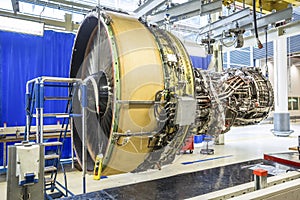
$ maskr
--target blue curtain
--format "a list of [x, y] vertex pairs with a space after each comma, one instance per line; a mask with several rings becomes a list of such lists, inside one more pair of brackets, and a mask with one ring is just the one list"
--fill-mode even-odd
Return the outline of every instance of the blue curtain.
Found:
[[211, 55], [206, 56], [208, 57], [204, 57], [190, 56], [190, 57], [194, 67], [197, 68], [198, 68], [202, 69], [207, 70], [208, 67], [210, 63], [211, 59]]
[[[45, 31], [43, 37], [9, 32], [0, 32], [0, 107], [0, 126], [2, 126], [5, 121], [8, 126], [25, 125], [25, 94], [26, 82], [31, 79], [41, 76], [46, 76], [69, 77], [70, 56], [71, 57], [73, 43], [75, 35], [71, 33], [66, 33], [51, 31]], [[56, 102], [45, 106], [49, 109], [63, 109], [64, 105], [61, 105]], [[57, 92], [54, 91], [49, 91], [51, 96]]]

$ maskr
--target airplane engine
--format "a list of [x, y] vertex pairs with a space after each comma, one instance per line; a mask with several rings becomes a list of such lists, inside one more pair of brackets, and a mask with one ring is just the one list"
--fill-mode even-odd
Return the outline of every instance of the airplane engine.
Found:
[[[255, 69], [231, 70], [220, 73], [213, 73], [193, 68], [189, 55], [180, 40], [170, 33], [154, 26], [148, 26], [137, 19], [124, 14], [108, 12], [102, 12], [98, 17], [98, 13], [92, 13], [87, 16], [79, 28], [73, 48], [70, 76], [87, 80], [87, 88], [88, 103], [86, 116], [87, 122], [87, 132], [86, 141], [88, 153], [87, 158], [87, 169], [92, 171], [97, 154], [103, 154], [103, 175], [142, 171], [172, 162], [184, 143], [186, 138], [192, 134], [209, 134], [214, 135], [226, 132], [231, 125], [255, 123], [265, 118], [273, 105], [272, 89], [268, 81]], [[79, 163], [82, 163], [82, 126], [80, 118], [74, 118], [74, 143]], [[77, 90], [73, 102], [73, 113], [81, 113], [80, 90]]]

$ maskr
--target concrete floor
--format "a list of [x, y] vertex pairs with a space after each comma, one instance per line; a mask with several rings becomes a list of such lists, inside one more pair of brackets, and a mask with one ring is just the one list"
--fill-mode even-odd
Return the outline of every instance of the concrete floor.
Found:
[[[273, 128], [273, 124], [264, 124], [240, 127], [233, 127], [229, 132], [225, 134], [225, 145], [216, 145], [212, 148], [216, 149], [214, 155], [203, 155], [199, 153], [201, 147], [197, 147], [192, 154], [183, 154], [178, 156], [172, 165], [165, 166], [160, 170], [150, 170], [146, 172], [133, 174], [129, 173], [125, 174], [109, 176], [108, 178], [97, 181], [93, 180], [93, 175], [87, 175], [87, 192], [95, 191], [103, 189], [109, 188], [161, 178], [183, 173], [192, 172], [215, 167], [256, 159], [262, 159], [264, 153], [272, 153], [287, 152], [289, 147], [298, 145], [298, 135], [300, 135], [300, 122], [295, 123], [291, 123], [291, 129], [295, 131], [288, 137], [276, 137], [269, 131]], [[71, 172], [67, 173], [68, 182], [68, 186], [71, 191], [76, 194], [82, 194], [82, 181], [81, 172], [75, 171]], [[215, 158], [222, 156], [230, 156], [224, 158], [202, 162], [197, 162], [193, 164], [183, 165], [182, 162], [195, 161], [200, 159]], [[0, 182], [0, 200], [5, 199], [6, 193], [6, 182]], [[62, 183], [63, 182], [63, 178], [60, 174], [57, 179]]]

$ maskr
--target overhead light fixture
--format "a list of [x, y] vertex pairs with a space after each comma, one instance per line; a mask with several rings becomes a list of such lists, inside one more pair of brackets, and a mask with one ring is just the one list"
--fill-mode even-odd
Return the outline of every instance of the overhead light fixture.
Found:
[[24, 33], [25, 34], [30, 34], [34, 35], [43, 36], [44, 32], [44, 23], [31, 21], [13, 18], [10, 17], [0, 16], [0, 30], [12, 32]]

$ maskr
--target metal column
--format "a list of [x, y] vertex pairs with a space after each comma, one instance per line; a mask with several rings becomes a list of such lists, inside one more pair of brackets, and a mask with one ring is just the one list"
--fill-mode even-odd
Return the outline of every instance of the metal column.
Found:
[[275, 136], [289, 136], [293, 132], [290, 128], [290, 115], [288, 111], [288, 84], [287, 77], [288, 79], [287, 62], [287, 39], [284, 35], [275, 40], [274, 43], [274, 97], [275, 101], [274, 124], [274, 129], [271, 130]]

